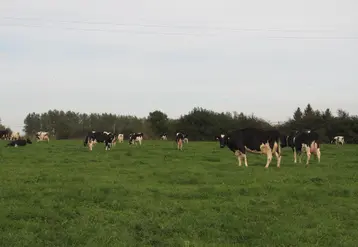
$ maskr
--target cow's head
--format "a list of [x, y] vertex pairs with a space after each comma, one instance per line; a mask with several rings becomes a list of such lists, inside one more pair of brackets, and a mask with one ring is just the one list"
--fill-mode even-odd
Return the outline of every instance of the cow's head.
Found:
[[220, 134], [222, 135], [217, 136], [217, 140], [219, 141], [220, 147], [221, 148], [223, 148], [227, 145], [230, 138], [229, 136], [225, 134]]
[[135, 134], [132, 133], [130, 134], [129, 135], [129, 144], [132, 144], [133, 142], [133, 135]]

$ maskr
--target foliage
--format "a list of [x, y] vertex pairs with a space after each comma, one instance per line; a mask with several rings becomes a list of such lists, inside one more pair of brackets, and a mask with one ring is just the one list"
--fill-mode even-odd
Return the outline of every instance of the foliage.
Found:
[[3, 126], [2, 121], [0, 117], [0, 130], [8, 130], [9, 133], [12, 133], [12, 130], [4, 125]]
[[99, 144], [90, 152], [76, 141], [52, 141], [48, 143], [35, 143], [22, 148], [4, 148], [5, 142], [0, 142], [1, 164], [0, 182], [1, 190], [0, 236], [1, 246], [210, 246], [357, 246], [358, 235], [357, 195], [358, 195], [356, 166], [358, 159], [355, 145], [338, 146], [332, 145], [322, 145], [323, 162], [319, 165], [313, 158], [309, 169], [303, 165], [293, 164], [292, 151], [288, 148], [283, 149], [284, 155], [281, 170], [275, 168], [275, 158], [269, 171], [264, 169], [266, 156], [248, 154], [249, 168], [238, 167], [236, 159], [228, 149], [220, 149], [217, 143], [191, 142], [184, 144], [183, 152], [177, 151], [172, 142], [158, 141], [145, 141], [141, 147], [130, 146], [126, 143], [119, 144], [110, 151], [105, 151], [103, 145]]
[[275, 125], [253, 115], [246, 115], [242, 113], [232, 112], [217, 112], [197, 107], [188, 113], [176, 119], [169, 119], [166, 114], [158, 110], [149, 113], [148, 117], [144, 118], [139, 118], [135, 116], [127, 116], [104, 113], [103, 114], [93, 113], [89, 114], [70, 111], [50, 110], [45, 113], [29, 113], [24, 120], [24, 130], [28, 135], [32, 135], [38, 131], [48, 131], [58, 139], [82, 138], [88, 132], [93, 130], [100, 131], [113, 131], [116, 133], [122, 133], [126, 136], [132, 132], [144, 132], [145, 138], [154, 139], [158, 139], [162, 133], [167, 132], [169, 138], [174, 138], [175, 131], [182, 131], [186, 132], [191, 140], [214, 140], [214, 137], [221, 132], [231, 130], [236, 128], [253, 127], [257, 127], [267, 129], [272, 128], [276, 128], [285, 133], [295, 130], [309, 129], [315, 130], [319, 133], [322, 142], [328, 142], [336, 135], [344, 135], [347, 143], [358, 143], [358, 117], [349, 115], [346, 111], [339, 109], [335, 117], [329, 108], [324, 111], [316, 110], [309, 104], [303, 109], [303, 113], [299, 106], [294, 112], [292, 117], [285, 122]]

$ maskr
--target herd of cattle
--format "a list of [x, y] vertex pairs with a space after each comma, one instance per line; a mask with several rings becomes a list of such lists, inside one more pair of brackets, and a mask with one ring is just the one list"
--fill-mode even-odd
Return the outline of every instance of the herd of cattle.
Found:
[[[222, 133], [214, 138], [219, 142], [221, 148], [228, 147], [237, 157], [240, 167], [243, 159], [245, 166], [248, 166], [246, 152], [261, 154], [266, 155], [267, 159], [265, 167], [268, 169], [274, 154], [277, 160], [277, 167], [280, 167], [282, 155], [282, 148], [288, 147], [292, 148], [294, 161], [297, 164], [297, 154], [299, 157], [299, 161], [301, 164], [301, 156], [304, 151], [307, 156], [306, 165], [308, 166], [312, 153], [316, 156], [319, 163], [321, 156], [319, 136], [315, 131], [306, 130], [302, 131], [293, 131], [288, 135], [283, 134], [276, 130], [265, 130], [254, 128], [242, 128], [226, 133]], [[84, 145], [91, 151], [96, 143], [104, 143], [106, 150], [110, 150], [117, 142], [124, 143], [124, 134], [115, 135], [114, 133], [103, 131], [91, 131], [85, 136]], [[18, 132], [10, 135], [4, 131], [0, 131], [0, 139], [6, 139], [11, 141], [6, 146], [24, 146], [32, 143], [30, 139], [21, 138]], [[188, 135], [178, 131], [175, 135], [175, 141], [177, 145], [177, 149], [182, 150], [184, 143], [188, 142]], [[144, 134], [141, 132], [129, 134], [129, 144], [141, 145], [142, 143]], [[45, 141], [49, 142], [49, 133], [40, 131], [35, 134], [37, 141]], [[337, 136], [332, 139], [331, 143], [344, 144], [344, 136]], [[167, 141], [167, 134], [163, 133], [160, 138]]]

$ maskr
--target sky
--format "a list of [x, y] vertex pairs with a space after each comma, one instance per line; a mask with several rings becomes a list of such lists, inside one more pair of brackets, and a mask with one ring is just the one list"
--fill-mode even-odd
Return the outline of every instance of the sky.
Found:
[[352, 115], [358, 114], [358, 14], [358, 1], [354, 0], [230, 0], [220, 1], [208, 0], [182, 1], [164, 0], [101, 0], [63, 0], [59, 1], [37, 0], [2, 0], [0, 6], [0, 115], [3, 124], [21, 132], [25, 116], [31, 112], [41, 113], [53, 109], [92, 113], [130, 114], [143, 117], [153, 110], [162, 110], [174, 119], [187, 113], [196, 106], [220, 112], [234, 111], [257, 115], [273, 122], [284, 121], [291, 117], [297, 107], [304, 108], [309, 102], [315, 110], [330, 108], [334, 112], [341, 107]]

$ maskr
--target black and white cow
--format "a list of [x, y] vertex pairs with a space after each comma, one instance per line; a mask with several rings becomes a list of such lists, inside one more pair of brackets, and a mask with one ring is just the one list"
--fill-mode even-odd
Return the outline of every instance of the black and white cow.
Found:
[[28, 137], [26, 140], [22, 139], [15, 140], [10, 142], [10, 143], [7, 144], [7, 146], [14, 146], [12, 147], [25, 146], [27, 144], [32, 144], [31, 140]]
[[110, 150], [113, 140], [116, 137], [110, 132], [105, 132], [107, 131], [100, 132], [92, 131], [88, 133], [84, 141], [84, 146], [86, 146], [88, 145], [90, 151], [92, 151], [93, 145], [98, 142], [99, 143], [104, 143], [105, 145], [105, 150]]
[[161, 140], [167, 140], [167, 133], [163, 133], [160, 137]]
[[344, 136], [336, 136], [332, 139], [331, 143], [335, 143], [337, 145], [339, 144], [343, 145], [345, 143]]
[[307, 157], [306, 164], [308, 167], [310, 159], [312, 153], [316, 155], [319, 163], [320, 161], [321, 155], [320, 148], [319, 137], [318, 133], [310, 130], [305, 130], [303, 131], [292, 131], [289, 135], [285, 136], [285, 137], [282, 143], [283, 145], [281, 146], [286, 146], [290, 147], [293, 151], [294, 159], [294, 163], [297, 163], [297, 153], [299, 156], [299, 163], [301, 163], [301, 159], [302, 151], [306, 151]]
[[177, 148], [178, 150], [182, 150], [184, 141], [186, 137], [186, 134], [185, 134], [181, 132], [176, 132], [175, 140], [177, 144]]
[[281, 154], [280, 135], [279, 131], [275, 130], [263, 130], [255, 128], [245, 128], [243, 129], [239, 129], [226, 134], [222, 134], [216, 137], [218, 138], [220, 144], [220, 148], [224, 148], [226, 145], [237, 157], [239, 162], [239, 166], [242, 166], [241, 160], [243, 157], [245, 164], [246, 168], [248, 166], [246, 154], [246, 151], [253, 153], [266, 154], [267, 160], [265, 168], [268, 168], [272, 160], [273, 153], [276, 155], [277, 161], [277, 167], [280, 168], [281, 158]]
[[184, 138], [183, 141], [184, 143], [188, 143], [188, 134], [184, 134]]
[[129, 143], [130, 145], [135, 143], [137, 146], [138, 142], [140, 146], [142, 143], [143, 138], [144, 134], [141, 132], [137, 132], [139, 133], [131, 133], [129, 136]]
[[7, 130], [0, 130], [0, 139], [2, 139], [6, 140], [10, 139], [11, 133], [10, 131], [6, 129]]

